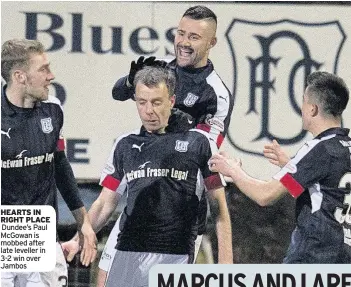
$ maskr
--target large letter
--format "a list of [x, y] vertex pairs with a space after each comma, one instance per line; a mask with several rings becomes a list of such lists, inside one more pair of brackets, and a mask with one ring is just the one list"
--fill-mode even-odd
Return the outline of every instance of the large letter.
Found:
[[166, 46], [165, 50], [165, 54], [166, 56], [169, 55], [175, 56], [174, 51], [174, 45], [175, 33], [177, 29], [177, 27], [173, 27], [175, 28], [171, 28], [166, 31], [166, 39], [167, 39], [169, 43], [171, 43], [173, 48], [172, 51], [169, 51]]
[[56, 96], [60, 101], [62, 106], [64, 105], [66, 98], [66, 92], [63, 86], [60, 84], [56, 82], [52, 82], [52, 86], [54, 87]]
[[[43, 13], [45, 12], [37, 13], [30, 13], [23, 12], [26, 16], [26, 38], [36, 40], [37, 38], [37, 34], [40, 32], [49, 34], [52, 38], [52, 46], [46, 50], [49, 51], [53, 51], [61, 49], [65, 44], [65, 38], [61, 35], [53, 31], [63, 26], [63, 19], [59, 15], [51, 13]], [[51, 24], [49, 28], [40, 30], [37, 26], [38, 22], [38, 14], [49, 16], [51, 20]]]
[[[132, 49], [135, 53], [142, 54], [146, 55], [155, 53], [158, 49], [158, 46], [154, 49], [150, 50], [146, 50], [142, 49], [139, 43], [142, 40], [148, 40], [150, 43], [152, 40], [156, 40], [158, 39], [158, 35], [157, 33], [153, 28], [144, 26], [133, 31], [130, 37], [130, 45]], [[140, 32], [142, 31], [145, 30], [149, 33], [149, 37], [139, 37]]]
[[102, 47], [102, 27], [97, 26], [93, 26], [92, 29], [92, 47], [93, 51], [99, 54], [103, 54], [107, 53], [111, 51], [111, 52], [116, 54], [117, 53], [121, 54], [122, 52], [122, 27], [112, 27], [112, 48], [103, 50]]
[[86, 154], [87, 153], [87, 149], [85, 148], [78, 148], [77, 145], [81, 144], [85, 144], [86, 146], [89, 142], [89, 139], [67, 139], [67, 157], [70, 163], [82, 163], [89, 164], [89, 158], [77, 158], [76, 155], [80, 153]]
[[82, 27], [83, 15], [80, 13], [72, 13], [72, 48], [71, 52], [83, 52], [82, 49]]
[[174, 274], [170, 274], [168, 279], [166, 284], [165, 282], [162, 274], [159, 273], [158, 276], [158, 287], [174, 287]]

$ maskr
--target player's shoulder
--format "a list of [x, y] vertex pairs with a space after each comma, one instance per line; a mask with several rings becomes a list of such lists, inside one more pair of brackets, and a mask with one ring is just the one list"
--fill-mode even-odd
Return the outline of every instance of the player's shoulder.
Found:
[[115, 143], [115, 148], [118, 144], [118, 146], [123, 146], [121, 145], [127, 144], [133, 141], [140, 133], [140, 129], [135, 129], [135, 130], [125, 133], [122, 134], [117, 137]]
[[63, 111], [62, 104], [61, 106], [61, 102], [57, 97], [50, 95], [49, 95], [47, 100], [46, 100], [42, 102], [41, 101], [41, 105], [45, 108], [60, 109], [62, 111]]
[[334, 134], [330, 134], [319, 138], [315, 138], [306, 142], [302, 148], [300, 150], [301, 153], [306, 153], [310, 154], [313, 158], [317, 158], [328, 157], [335, 155], [338, 151], [337, 152], [339, 145], [341, 148], [341, 146], [336, 139], [336, 135]]
[[48, 99], [44, 101], [41, 102], [39, 107], [40, 107], [41, 112], [45, 114], [45, 115], [63, 118], [63, 108], [62, 108], [60, 100], [53, 96], [49, 95]]
[[349, 147], [351, 144], [351, 138], [347, 136], [340, 137], [336, 135], [335, 135], [328, 140], [323, 142], [323, 149], [324, 147], [326, 153], [333, 157], [348, 157], [349, 151], [350, 150], [344, 147]]
[[225, 99], [230, 96], [231, 97], [232, 96], [229, 90], [222, 80], [218, 74], [214, 69], [207, 77], [206, 80], [207, 84], [213, 89], [214, 94], [218, 97], [220, 96], [224, 98]]
[[193, 128], [188, 131], [191, 135], [193, 137], [197, 139], [199, 139], [203, 141], [209, 142], [211, 139], [211, 137], [209, 133], [203, 130], [197, 128]]

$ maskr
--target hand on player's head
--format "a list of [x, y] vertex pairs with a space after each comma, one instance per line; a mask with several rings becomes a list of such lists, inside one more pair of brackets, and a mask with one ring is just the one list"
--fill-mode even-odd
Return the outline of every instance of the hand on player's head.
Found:
[[153, 56], [145, 58], [144, 56], [140, 56], [137, 61], [132, 61], [131, 64], [130, 71], [128, 77], [128, 81], [130, 85], [134, 85], [134, 79], [137, 72], [146, 66], [153, 66], [166, 67], [168, 63], [166, 61], [160, 60], [156, 60], [156, 57]]

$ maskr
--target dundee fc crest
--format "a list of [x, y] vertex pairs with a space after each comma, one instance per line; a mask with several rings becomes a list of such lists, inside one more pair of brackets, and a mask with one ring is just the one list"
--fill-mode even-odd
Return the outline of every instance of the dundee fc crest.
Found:
[[234, 19], [226, 31], [226, 36], [232, 57], [232, 68], [233, 78], [232, 89], [235, 99], [233, 116], [228, 134], [229, 141], [235, 148], [251, 154], [262, 155], [263, 145], [274, 138], [284, 145], [300, 145], [305, 138], [307, 132], [302, 130], [301, 117], [301, 108], [302, 98], [306, 85], [307, 76], [316, 70], [326, 71], [337, 74], [338, 70], [338, 62], [346, 37], [342, 27], [338, 21], [315, 23], [304, 23], [291, 20], [282, 20], [274, 22], [256, 22], [239, 19]]
[[50, 118], [43, 118], [45, 119], [41, 119], [41, 123], [42, 131], [45, 133], [51, 133], [53, 130], [52, 119]]

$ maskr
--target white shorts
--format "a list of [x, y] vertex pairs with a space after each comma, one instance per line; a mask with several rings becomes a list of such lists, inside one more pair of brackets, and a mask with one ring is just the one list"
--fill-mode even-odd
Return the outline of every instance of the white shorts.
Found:
[[56, 264], [54, 270], [49, 272], [1, 272], [1, 286], [4, 287], [64, 287], [68, 286], [68, 271], [66, 261], [60, 244], [57, 241], [56, 246]]
[[[100, 259], [98, 267], [104, 271], [108, 272], [111, 264], [115, 255], [116, 251], [115, 247], [117, 243], [118, 233], [120, 232], [119, 228], [119, 224], [121, 216], [120, 215], [114, 226], [110, 234], [106, 243]], [[196, 259], [199, 251], [202, 239], [202, 235], [198, 235], [195, 241], [194, 261], [194, 263]]]
[[188, 264], [189, 255], [163, 254], [158, 253], [136, 252], [124, 251], [116, 250], [115, 256], [108, 274], [105, 287], [148, 287], [148, 279], [150, 268], [158, 264]]
[[119, 225], [121, 216], [119, 216], [110, 234], [106, 243], [100, 259], [98, 267], [104, 271], [109, 271], [110, 265], [112, 262], [116, 252], [115, 245], [116, 247], [118, 235], [120, 231], [119, 229]]
[[4, 287], [12, 287], [16, 286], [31, 287], [45, 287], [44, 283], [43, 283], [39, 272], [1, 272], [1, 286]]

